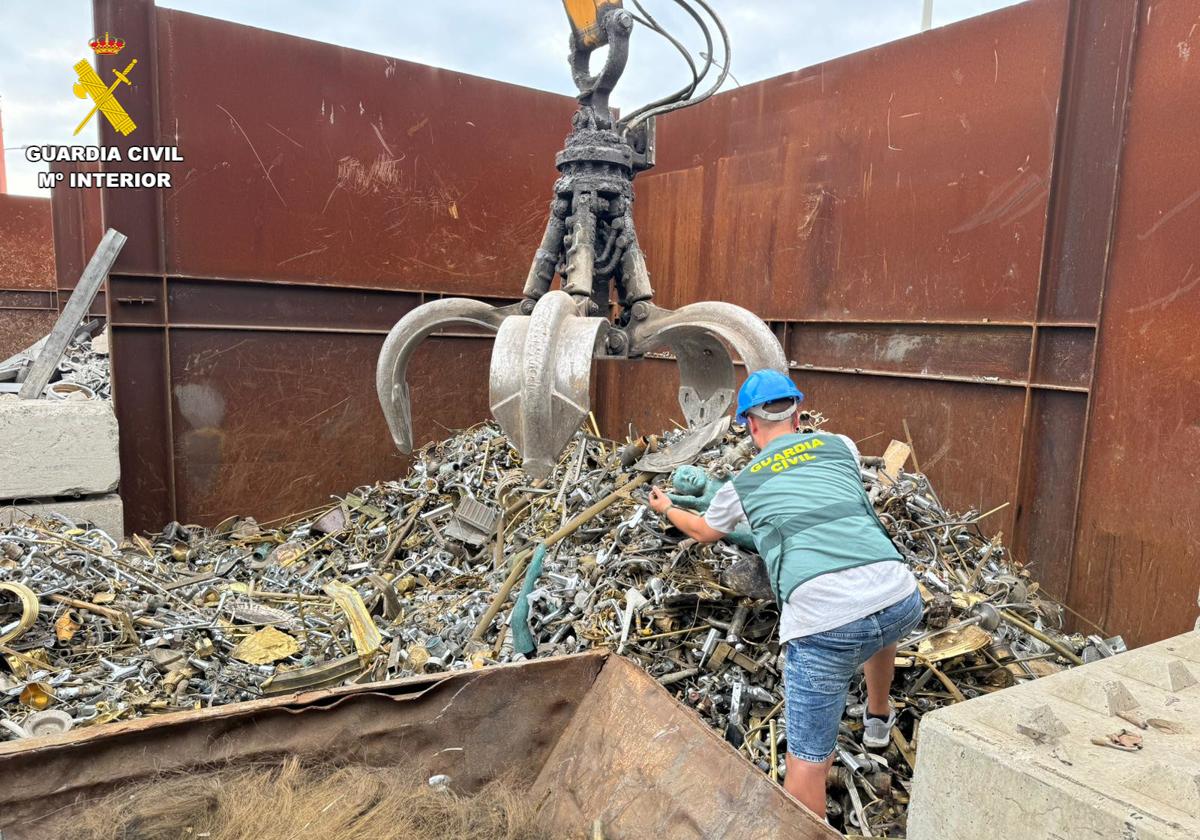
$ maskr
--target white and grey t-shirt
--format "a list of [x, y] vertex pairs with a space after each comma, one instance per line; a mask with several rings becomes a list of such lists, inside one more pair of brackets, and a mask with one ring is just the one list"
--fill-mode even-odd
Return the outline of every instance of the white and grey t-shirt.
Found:
[[[916, 580], [905, 564], [899, 561], [884, 561], [825, 574], [811, 579], [796, 588], [783, 607], [780, 623], [780, 642], [785, 643], [791, 639], [823, 632], [865, 617], [904, 599], [916, 588]], [[704, 516], [706, 523], [714, 529], [726, 533], [731, 532], [746, 517], [733, 483], [729, 480], [718, 490]], [[837, 435], [859, 462], [861, 457], [854, 442], [844, 435]]]

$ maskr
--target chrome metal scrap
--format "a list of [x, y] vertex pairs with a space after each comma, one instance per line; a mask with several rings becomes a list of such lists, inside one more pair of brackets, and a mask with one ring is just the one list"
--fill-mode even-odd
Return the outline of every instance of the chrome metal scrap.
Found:
[[[59, 381], [81, 387], [86, 389], [85, 395], [98, 399], [111, 399], [111, 385], [110, 364], [105, 341], [83, 334], [78, 336], [67, 348], [58, 365]], [[50, 389], [52, 397], [61, 395], [55, 388], [55, 383], [51, 383]], [[97, 351], [97, 345], [103, 343], [105, 346], [104, 352]]]
[[[58, 363], [54, 380], [46, 387], [45, 394], [50, 399], [111, 399], [111, 379], [106, 334], [93, 335], [102, 327], [99, 321], [91, 321], [80, 328], [69, 343]], [[15, 355], [0, 361], [0, 394], [16, 393], [24, 376], [40, 352], [47, 339], [43, 338]]]
[[[359, 488], [321, 508], [273, 524], [235, 516], [210, 529], [170, 522], [160, 533], [121, 542], [58, 517], [0, 529], [0, 582], [24, 585], [37, 595], [38, 611], [30, 626], [0, 646], [0, 739], [158, 713], [238, 702], [270, 694], [518, 660], [509, 623], [526, 560], [536, 545], [557, 536], [528, 595], [529, 623], [539, 657], [607, 647], [633, 660], [773, 777], [782, 778], [786, 745], [777, 607], [762, 587], [761, 562], [753, 552], [725, 542], [705, 546], [686, 539], [644, 505], [643, 489], [622, 494], [592, 517], [583, 515], [638, 474], [632, 466], [651, 443], [644, 439], [623, 446], [580, 430], [545, 481], [531, 482], [515, 450], [496, 425], [488, 422], [421, 449], [402, 479]], [[943, 630], [900, 652], [892, 702], [899, 711], [896, 742], [875, 754], [860, 746], [863, 686], [853, 684], [830, 784], [830, 818], [848, 833], [901, 836], [920, 718], [926, 711], [1119, 650], [1120, 640], [1063, 633], [1063, 613], [997, 539], [984, 535], [976, 512], [950, 513], [924, 475], [902, 472], [892, 481], [881, 474], [881, 460], [868, 458], [861, 474], [880, 517], [921, 583], [928, 610], [915, 635]], [[736, 429], [698, 455], [696, 465], [718, 481], [733, 475], [754, 451]], [[992, 633], [971, 624], [955, 629], [979, 601], [991, 604], [1004, 618]], [[19, 600], [0, 590], [0, 636], [24, 623]], [[67, 716], [33, 718], [47, 708]]]

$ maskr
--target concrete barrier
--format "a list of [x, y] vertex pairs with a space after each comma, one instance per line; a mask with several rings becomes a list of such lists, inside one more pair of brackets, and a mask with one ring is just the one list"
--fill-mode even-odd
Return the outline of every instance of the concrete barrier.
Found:
[[1200, 835], [1200, 633], [1193, 632], [1055, 675], [929, 713], [922, 722], [908, 827], [909, 840], [941, 840], [948, 837], [1019, 837], [1025, 840], [1113, 838], [1117, 840], [1193, 840]]
[[96, 400], [25, 400], [8, 398], [0, 400], [0, 499], [24, 499], [109, 493], [115, 490], [119, 481], [118, 426], [111, 402]]

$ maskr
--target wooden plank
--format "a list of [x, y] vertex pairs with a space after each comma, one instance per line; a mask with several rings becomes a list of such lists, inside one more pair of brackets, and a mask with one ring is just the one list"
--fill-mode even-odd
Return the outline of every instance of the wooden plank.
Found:
[[885, 487], [894, 484], [911, 453], [911, 447], [903, 441], [891, 440], [883, 456], [884, 465], [880, 470], [880, 481]]
[[20, 399], [36, 399], [41, 397], [79, 325], [87, 314], [94, 298], [126, 241], [128, 237], [110, 228], [97, 247], [41, 351], [37, 356], [19, 392]]

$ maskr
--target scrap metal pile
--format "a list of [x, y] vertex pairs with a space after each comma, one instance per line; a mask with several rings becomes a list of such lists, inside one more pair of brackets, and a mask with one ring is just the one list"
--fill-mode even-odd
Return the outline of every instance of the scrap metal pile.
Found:
[[[63, 520], [37, 520], [0, 531], [0, 738], [16, 738], [158, 713], [217, 705], [300, 690], [513, 661], [530, 637], [539, 657], [604, 646], [632, 659], [722, 733], [764, 771], [780, 778], [785, 747], [776, 611], [756, 555], [731, 543], [698, 546], [644, 506], [645, 486], [654, 476], [632, 466], [654, 439], [619, 446], [579, 431], [548, 480], [530, 483], [507, 439], [489, 422], [419, 450], [407, 477], [358, 489], [327, 507], [274, 524], [236, 516], [211, 529], [171, 522], [161, 533], [122, 542]], [[1119, 642], [1060, 633], [1063, 609], [1047, 599], [997, 540], [983, 536], [975, 513], [949, 514], [924, 476], [868, 458], [862, 475], [882, 520], [920, 579], [928, 607], [920, 634], [935, 634], [903, 647], [893, 698], [901, 717], [893, 747], [873, 755], [858, 745], [863, 691], [854, 685], [832, 775], [831, 812], [852, 834], [901, 835], [919, 717], [931, 709], [1106, 654]], [[700, 454], [695, 464], [718, 481], [733, 474], [753, 452], [743, 436], [729, 434]], [[675, 490], [702, 493], [704, 475], [683, 467]], [[514, 603], [528, 604], [528, 633], [512, 633]], [[540, 576], [526, 571], [539, 543]]]
[[[111, 399], [111, 382], [107, 333], [101, 332], [102, 321], [95, 319], [79, 327], [71, 337], [56, 365], [52, 379], [45, 389], [45, 395], [52, 399]], [[47, 336], [13, 356], [0, 361], [0, 394], [16, 393], [48, 340]]]

